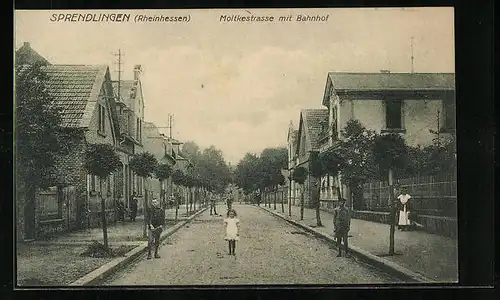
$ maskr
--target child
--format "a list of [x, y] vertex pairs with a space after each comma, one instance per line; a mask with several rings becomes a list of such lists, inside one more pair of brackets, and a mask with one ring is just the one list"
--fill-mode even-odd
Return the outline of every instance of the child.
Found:
[[236, 218], [237, 215], [235, 210], [233, 209], [229, 209], [227, 213], [227, 217], [224, 221], [224, 225], [226, 226], [226, 235], [224, 239], [228, 241], [229, 249], [229, 255], [235, 255], [235, 253], [236, 241], [239, 240], [239, 219]]

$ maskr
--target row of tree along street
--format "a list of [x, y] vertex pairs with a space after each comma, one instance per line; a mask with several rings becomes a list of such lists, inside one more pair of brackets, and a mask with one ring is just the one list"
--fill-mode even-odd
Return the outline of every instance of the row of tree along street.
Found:
[[[247, 195], [260, 193], [261, 197], [255, 198], [259, 205], [261, 199], [268, 199], [261, 194], [270, 189], [275, 191], [278, 186], [292, 180], [302, 186], [300, 217], [303, 221], [304, 207], [304, 183], [309, 175], [321, 182], [321, 177], [329, 175], [341, 180], [350, 190], [352, 201], [363, 201], [363, 184], [375, 180], [389, 182], [390, 199], [394, 199], [390, 206], [391, 218], [389, 254], [394, 254], [394, 236], [396, 216], [394, 186], [398, 178], [433, 175], [456, 169], [456, 153], [455, 138], [444, 140], [439, 131], [435, 132], [434, 144], [424, 147], [410, 147], [400, 135], [395, 133], [380, 134], [366, 128], [357, 120], [353, 119], [341, 130], [341, 138], [335, 141], [333, 147], [323, 152], [311, 152], [309, 169], [299, 166], [288, 172], [280, 172], [287, 167], [287, 152], [285, 148], [275, 148], [265, 149], [260, 156], [248, 153], [238, 164], [235, 173], [235, 182]], [[321, 226], [319, 193], [313, 193], [313, 200], [316, 210], [317, 226]], [[337, 194], [341, 195], [339, 188], [341, 184], [337, 183]], [[288, 213], [291, 217], [291, 204]], [[287, 174], [286, 179], [282, 174]]]
[[[130, 168], [138, 175], [146, 179], [154, 177], [159, 181], [160, 186], [163, 186], [163, 182], [171, 177], [173, 184], [187, 188], [186, 213], [196, 210], [196, 205], [206, 205], [208, 195], [212, 193], [221, 194], [231, 179], [229, 168], [225, 162], [221, 151], [212, 146], [201, 152], [193, 142], [184, 147], [188, 151], [186, 155], [190, 158], [191, 162], [185, 173], [179, 169], [173, 170], [171, 166], [167, 164], [159, 164], [154, 155], [148, 152], [144, 152], [134, 155], [129, 164]], [[88, 148], [85, 157], [85, 166], [88, 172], [97, 176], [102, 180], [118, 169], [121, 165], [119, 158], [112, 146], [103, 144], [91, 144]], [[181, 196], [178, 189], [173, 195], [167, 196], [165, 192], [161, 193], [162, 199], [160, 199], [164, 210], [167, 206], [167, 202], [171, 201], [175, 210], [175, 220], [177, 220], [179, 207], [181, 203]], [[105, 213], [101, 213], [103, 231], [104, 247], [108, 248], [106, 221]], [[144, 199], [145, 214], [144, 229], [143, 233], [145, 238], [147, 233], [148, 208], [149, 202]], [[101, 203], [102, 211], [105, 211], [104, 197], [101, 197]]]
[[[64, 172], [56, 167], [57, 156], [68, 153], [75, 137], [75, 131], [70, 131], [62, 125], [61, 107], [56, 106], [51, 95], [47, 91], [46, 85], [47, 75], [41, 71], [39, 64], [29, 66], [25, 65], [16, 66], [15, 93], [16, 133], [15, 156], [16, 170], [15, 174], [17, 207], [23, 209], [23, 222], [34, 226], [36, 217], [36, 196], [37, 190], [65, 184]], [[156, 178], [161, 186], [170, 181], [176, 188], [172, 195], [167, 195], [164, 189], [160, 194], [163, 209], [171, 201], [176, 210], [176, 220], [182, 196], [179, 187], [183, 187], [187, 193], [186, 206], [187, 214], [198, 205], [205, 204], [209, 194], [221, 194], [231, 179], [231, 172], [223, 157], [222, 152], [213, 146], [201, 151], [194, 143], [184, 144], [185, 156], [191, 161], [187, 168], [180, 169], [158, 162], [154, 155], [148, 152], [137, 153], [129, 160], [129, 167], [136, 175], [146, 179]], [[123, 167], [115, 146], [108, 144], [96, 144], [88, 143], [84, 155], [84, 167], [88, 174], [94, 175], [99, 178], [101, 212], [100, 214], [103, 233], [104, 247], [108, 247], [105, 197], [102, 190], [104, 180]], [[147, 220], [148, 204], [144, 196], [145, 220]], [[146, 236], [146, 221], [143, 228]], [[149, 179], [143, 181], [152, 184]]]

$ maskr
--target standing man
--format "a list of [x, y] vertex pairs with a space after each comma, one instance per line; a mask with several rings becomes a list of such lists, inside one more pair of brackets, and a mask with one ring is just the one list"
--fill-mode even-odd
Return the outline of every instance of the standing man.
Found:
[[348, 233], [350, 229], [350, 212], [346, 205], [346, 199], [341, 197], [339, 200], [339, 206], [334, 209], [333, 218], [334, 231], [334, 235], [338, 245], [338, 253], [337, 257], [341, 257], [341, 250], [342, 248], [341, 243], [343, 239], [344, 245], [344, 252], [346, 257], [348, 253]]
[[135, 191], [131, 197], [130, 202], [130, 207], [131, 213], [130, 217], [132, 222], [136, 222], [135, 221], [137, 215], [138, 201]]
[[151, 252], [153, 244], [155, 248], [154, 255], [155, 258], [160, 258], [158, 252], [160, 243], [160, 239], [163, 228], [165, 224], [165, 212], [160, 206], [158, 201], [155, 197], [152, 201], [152, 206], [149, 215], [149, 229], [148, 250], [148, 254], [147, 259], [151, 259]]
[[[212, 194], [210, 197], [210, 215], [216, 215], [217, 215], [216, 208], [216, 203], [215, 198]], [[213, 210], [213, 214], [212, 213]]]

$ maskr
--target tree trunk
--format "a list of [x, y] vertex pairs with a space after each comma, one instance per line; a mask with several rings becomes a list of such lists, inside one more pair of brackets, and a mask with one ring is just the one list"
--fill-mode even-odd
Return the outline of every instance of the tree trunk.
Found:
[[174, 201], [175, 209], [175, 221], [177, 222], [178, 217], [178, 213], [179, 209], [180, 199], [178, 199], [178, 193], [176, 193], [176, 195], [174, 199], [175, 203]]
[[289, 217], [291, 217], [291, 213], [292, 199], [292, 181], [290, 178], [289, 182], [290, 184], [289, 189], [290, 193], [289, 194], [288, 209]]
[[190, 199], [189, 204], [189, 211], [192, 212], [193, 210], [193, 197], [194, 199], [193, 195], [194, 197], [193, 193], [193, 189], [191, 188], [189, 188]]
[[100, 190], [99, 194], [101, 199], [101, 218], [103, 234], [104, 247], [107, 251], [109, 249], [108, 246], [107, 224], [106, 221], [106, 213], [105, 200], [103, 196], [102, 191], [103, 180], [100, 176]]
[[185, 203], [186, 207], [186, 216], [190, 215], [189, 214], [189, 189], [186, 189], [185, 191], [186, 199]]
[[276, 210], [277, 194], [277, 188], [276, 186], [272, 189], [274, 189], [274, 202], [273, 207], [274, 205], [274, 210]]
[[27, 192], [25, 196], [24, 213], [24, 240], [31, 240], [36, 238], [36, 191], [37, 191], [36, 187], [30, 184], [26, 184], [26, 190]]
[[[143, 208], [144, 221], [143, 232], [143, 237], [146, 238], [147, 238], [147, 228], [149, 216], [148, 199], [147, 189], [145, 187], [144, 190], [143, 202], [144, 203]], [[145, 180], [142, 181], [145, 183]]]
[[389, 194], [390, 216], [390, 240], [389, 251], [389, 255], [393, 255], [395, 254], [394, 249], [394, 237], [395, 233], [396, 209], [394, 201], [393, 179], [393, 172], [392, 168], [390, 169], [389, 170]]
[[302, 183], [301, 194], [301, 199], [300, 216], [300, 220], [303, 220], [304, 214], [304, 186]]
[[314, 191], [314, 195], [316, 202], [316, 215], [317, 225], [318, 227], [322, 227], [323, 226], [321, 221], [320, 210], [320, 204], [321, 206], [320, 200], [319, 189], [318, 191], [315, 187]]
[[284, 215], [284, 192], [282, 189], [281, 194], [281, 204], [282, 212]]

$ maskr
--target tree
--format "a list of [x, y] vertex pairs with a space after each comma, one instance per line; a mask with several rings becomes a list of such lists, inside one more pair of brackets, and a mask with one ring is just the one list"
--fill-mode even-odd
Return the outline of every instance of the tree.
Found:
[[[276, 200], [277, 186], [283, 183], [283, 177], [280, 171], [287, 166], [288, 154], [287, 149], [282, 147], [277, 148], [267, 148], [263, 150], [260, 156], [260, 164], [261, 172], [262, 186], [267, 188], [273, 191], [274, 195], [274, 209], [276, 209]], [[270, 201], [268, 201], [269, 206], [270, 208]]]
[[[68, 132], [61, 127], [61, 116], [58, 107], [53, 104], [53, 100], [46, 88], [47, 76], [42, 70], [42, 64], [16, 66], [15, 93], [16, 136], [15, 137], [16, 187], [20, 193], [15, 197], [19, 199], [24, 199], [24, 234], [26, 239], [35, 239], [35, 217], [36, 203], [35, 199], [37, 188], [46, 188], [57, 183], [57, 171], [55, 167], [56, 155], [67, 153], [71, 146]], [[20, 194], [24, 194], [22, 198]]]
[[[177, 187], [180, 186], [184, 186], [186, 179], [185, 181], [185, 176], [183, 172], [178, 169], [173, 172], [172, 177], [172, 181]], [[176, 189], [175, 194], [175, 201], [176, 201], [175, 205], [176, 209], [175, 215], [175, 219], [176, 221], [178, 217], [178, 213], [181, 197], [181, 196], [178, 190], [179, 189]]]
[[[132, 157], [129, 163], [130, 169], [136, 174], [146, 180], [146, 179], [150, 178], [157, 168], [158, 163], [154, 155], [148, 152], [141, 152], [143, 153], [136, 154]], [[149, 213], [147, 188], [144, 185], [144, 222], [143, 235], [145, 239], [147, 236], [147, 225], [148, 217]]]
[[391, 221], [390, 226], [390, 236], [389, 255], [394, 255], [394, 237], [396, 217], [396, 212], [393, 182], [393, 170], [396, 169], [401, 168], [404, 164], [407, 151], [407, 147], [403, 138], [397, 134], [388, 134], [384, 135], [378, 135], [375, 139], [373, 150], [374, 159], [381, 172], [385, 172], [388, 174], [389, 188], [389, 196], [390, 218]]
[[85, 152], [85, 159], [84, 166], [88, 173], [99, 177], [100, 188], [99, 195], [101, 199], [101, 216], [103, 233], [104, 247], [107, 251], [108, 247], [108, 242], [106, 218], [105, 198], [103, 196], [102, 190], [104, 179], [111, 175], [111, 174], [122, 166], [119, 156], [116, 153], [112, 145], [104, 144], [89, 144]]
[[190, 211], [192, 211], [193, 200], [193, 196], [192, 189], [194, 186], [194, 179], [192, 175], [188, 171], [185, 175], [185, 180], [184, 182], [187, 189], [187, 193], [188, 197], [186, 203], [186, 214], [189, 214]]
[[303, 220], [304, 212], [304, 185], [305, 181], [307, 178], [307, 171], [304, 167], [300, 166], [296, 168], [295, 168], [292, 174], [293, 177], [292, 177], [294, 181], [301, 185], [301, 203], [300, 216], [301, 220]]
[[338, 172], [332, 172], [336, 174], [340, 172], [343, 179], [351, 192], [348, 196], [349, 204], [353, 207], [358, 205], [354, 205], [358, 200], [362, 201], [362, 184], [371, 179], [379, 176], [378, 170], [374, 162], [373, 151], [372, 152], [374, 141], [376, 136], [375, 132], [366, 128], [356, 119], [351, 119], [341, 131], [342, 139], [338, 142], [338, 146], [333, 149], [333, 159], [338, 161]]
[[171, 176], [172, 172], [172, 168], [170, 165], [166, 164], [158, 164], [155, 171], [155, 175], [158, 180], [159, 180], [160, 188], [160, 193], [163, 206], [163, 209], [165, 209], [166, 201], [165, 192], [163, 189], [163, 182]]
[[[309, 174], [314, 178], [317, 183], [321, 181], [321, 177], [327, 173], [320, 159], [318, 151], [312, 151], [310, 154], [310, 163]], [[323, 226], [321, 221], [320, 212], [320, 203], [319, 190], [315, 188], [314, 190], [313, 197], [316, 208], [316, 218], [318, 228]]]

